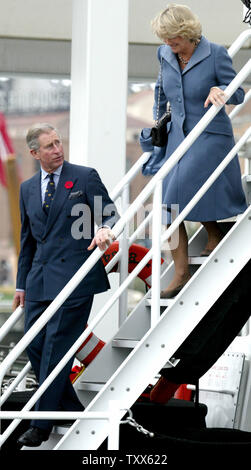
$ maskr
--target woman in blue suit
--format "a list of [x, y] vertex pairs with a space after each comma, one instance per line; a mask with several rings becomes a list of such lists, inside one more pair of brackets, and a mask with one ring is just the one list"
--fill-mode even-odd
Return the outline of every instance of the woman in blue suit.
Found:
[[[157, 117], [157, 105], [159, 100], [159, 117], [166, 111], [167, 102], [171, 103], [172, 119], [169, 125], [169, 136], [166, 151], [166, 160], [170, 157], [174, 151], [203, 116], [210, 104], [221, 105], [227, 100], [224, 90], [236, 75], [232, 67], [232, 61], [224, 47], [210, 42], [202, 35], [201, 23], [188, 6], [172, 4], [155, 18], [152, 24], [154, 32], [165, 44], [158, 48], [158, 58], [161, 64], [161, 73], [155, 87], [154, 119]], [[223, 107], [204, 131], [165, 178], [163, 184], [163, 203], [167, 208], [167, 226], [171, 221], [170, 206], [178, 204], [181, 211], [224, 158], [234, 145], [233, 131], [230, 120]], [[216, 181], [188, 215], [187, 220], [201, 222], [207, 230], [208, 242], [201, 255], [208, 256], [223, 237], [216, 221], [234, 216], [243, 212], [247, 206], [241, 183], [241, 176], [238, 157], [236, 156]], [[188, 241], [184, 223], [179, 226], [179, 246], [171, 250], [175, 267], [175, 275], [167, 289], [161, 292], [161, 297], [168, 298], [174, 297], [190, 278], [188, 263]], [[148, 130], [143, 130], [141, 144], [144, 151], [152, 151], [151, 138]], [[244, 91], [239, 87], [226, 104], [240, 104], [244, 98]]]

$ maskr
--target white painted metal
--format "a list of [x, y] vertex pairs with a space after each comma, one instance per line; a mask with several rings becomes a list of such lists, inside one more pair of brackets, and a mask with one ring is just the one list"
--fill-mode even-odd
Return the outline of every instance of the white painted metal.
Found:
[[237, 411], [240, 406], [239, 398], [241, 387], [240, 385], [243, 378], [244, 361], [245, 357], [244, 353], [230, 352], [226, 351], [215, 363], [211, 369], [199, 379], [199, 395], [201, 403], [205, 403], [208, 409], [208, 412], [206, 418], [206, 423], [208, 427], [215, 427], [234, 428], [235, 424]]
[[153, 197], [153, 205], [152, 238], [152, 293], [151, 316], [151, 328], [158, 322], [160, 315], [160, 277], [161, 255], [161, 241], [162, 207], [162, 180], [160, 179], [156, 184]]
[[109, 8], [105, 0], [73, 0], [71, 72], [72, 85], [71, 92], [70, 125], [70, 143], [69, 158], [72, 163], [94, 167], [102, 175], [102, 179], [109, 191], [122, 177], [125, 173], [126, 163], [126, 122], [128, 62], [128, 0], [120, 0], [119, 5], [117, 0], [109, 0]]
[[246, 29], [248, 30], [243, 31], [234, 42], [230, 47], [228, 50], [228, 54], [232, 57], [236, 55], [236, 54], [245, 43], [247, 40], [251, 38], [251, 29]]
[[120, 423], [119, 404], [119, 400], [111, 400], [109, 403], [109, 418], [108, 425], [109, 423], [108, 443], [108, 447], [107, 445], [108, 450], [118, 450], [119, 448], [119, 435]]
[[4, 392], [1, 398], [0, 399], [0, 408], [4, 403], [10, 396], [13, 391], [17, 388], [19, 384], [24, 378], [30, 370], [31, 368], [31, 364], [29, 361], [17, 376], [11, 383], [7, 389]]
[[[108, 309], [124, 290], [125, 286], [129, 285], [130, 281], [137, 275], [152, 255], [152, 248], [127, 278], [101, 311], [94, 319], [93, 321], [80, 337], [74, 344], [45, 381], [43, 383], [26, 405], [24, 409], [28, 409], [31, 408], [38, 398], [54, 379], [59, 372], [70, 359], [86, 337], [89, 335], [94, 324], [99, 322], [103, 317]], [[212, 174], [207, 181], [201, 188], [186, 207], [175, 220], [170, 227], [161, 237], [163, 243], [174, 231], [185, 217], [199, 200], [225, 167], [234, 157], [239, 149], [248, 138], [251, 133], [251, 126], [221, 163], [217, 169]], [[46, 313], [51, 308], [49, 307], [40, 318], [37, 323], [41, 322]], [[10, 360], [9, 356], [3, 361], [5, 368]], [[3, 368], [1, 376], [3, 377], [6, 369]], [[25, 336], [29, 336], [29, 332], [24, 336], [23, 340], [25, 340]], [[152, 312], [154, 312], [155, 304], [152, 308]], [[185, 288], [189, 285], [191, 281], [187, 283]], [[34, 329], [35, 325], [34, 324], [30, 331]], [[51, 305], [58, 299], [56, 298]], [[66, 289], [65, 287], [61, 293]]]
[[[150, 329], [131, 353], [89, 405], [86, 412], [106, 409], [109, 400], [119, 398], [123, 407], [129, 408], [145, 387], [150, 383], [152, 378], [165, 363], [172, 356], [188, 335], [194, 328], [237, 274], [251, 257], [251, 246], [246, 243], [250, 233], [251, 223], [251, 208], [248, 208], [228, 233], [225, 238], [224, 243], [220, 243], [214, 252], [199, 269], [177, 297], [172, 305], [165, 310], [156, 326]], [[94, 449], [99, 446], [107, 434], [106, 424], [101, 425], [97, 422], [89, 424], [87, 419], [84, 423], [76, 423], [55, 448], [58, 450], [83, 448], [83, 444], [76, 431], [85, 436], [84, 449]], [[182, 324], [182, 329], [177, 329], [177, 324]], [[239, 248], [240, 244], [243, 248], [241, 254]], [[95, 438], [91, 432], [95, 428]], [[210, 289], [210, 296], [207, 294]]]
[[[131, 216], [133, 216], [139, 206], [143, 202], [156, 186], [160, 179], [164, 177], [183, 155], [189, 147], [217, 113], [220, 109], [212, 106], [201, 121], [188, 136], [161, 170], [151, 181], [139, 197], [122, 217], [118, 224], [116, 224], [114, 231], [118, 237]], [[95, 254], [95, 252], [85, 264], [84, 269], [81, 268], [44, 313], [33, 329], [23, 338], [17, 346], [4, 361], [1, 376], [1, 382], [8, 365], [15, 361], [16, 354], [22, 352], [30, 341], [63, 302], [67, 296], [71, 293], [77, 284], [87, 273], [102, 254], [102, 253]], [[141, 262], [134, 271], [120, 287], [116, 295], [113, 296], [106, 306], [100, 313], [91, 325], [73, 346], [64, 358], [36, 393], [25, 407], [24, 411], [30, 409], [37, 399], [43, 392], [68, 360], [74, 353], [77, 348], [83, 341], [95, 324], [97, 324], [109, 308], [115, 301], [134, 277], [139, 273], [143, 266], [152, 257], [151, 250], [145, 258], [144, 263]], [[226, 164], [227, 158], [229, 162], [236, 152], [236, 149], [241, 146], [249, 134], [249, 130], [231, 153], [227, 156], [219, 170], [216, 170], [212, 176], [200, 191], [198, 196], [195, 196], [186, 210], [183, 211], [179, 223], [191, 209], [191, 208], [208, 188], [220, 173]], [[250, 72], [251, 66], [251, 59], [225, 91], [229, 97]], [[231, 269], [231, 275], [229, 279], [223, 277], [222, 281], [225, 287], [230, 280], [236, 275], [244, 264], [243, 259], [234, 264], [234, 269], [238, 266], [237, 270]], [[193, 294], [192, 286], [196, 279], [198, 284], [201, 284], [202, 271], [199, 279], [197, 279], [197, 272], [193, 277], [191, 281], [185, 286], [183, 295], [186, 295], [187, 289], [191, 288], [190, 294]], [[232, 237], [236, 236], [237, 228], [242, 222], [242, 228], [246, 227], [246, 219], [242, 216], [236, 225], [235, 230], [232, 234]], [[172, 226], [161, 239], [164, 240], [172, 234], [178, 224], [176, 219], [176, 225], [172, 224]], [[161, 351], [160, 359], [163, 359], [163, 353], [165, 353], [165, 363], [168, 355], [164, 341], [160, 347], [166, 351]], [[150, 330], [149, 334], [155, 338], [155, 329], [159, 329], [159, 325], [167, 315], [164, 315], [160, 320], [156, 328]], [[122, 373], [122, 377], [127, 364], [127, 359], [114, 375]], [[15, 420], [5, 434], [5, 439], [20, 420]], [[201, 304], [204, 308], [204, 310], [200, 308], [197, 309], [203, 317], [205, 313], [205, 299], [202, 299]], [[227, 235], [225, 241], [217, 247], [217, 251], [221, 248], [223, 252], [227, 245]], [[141, 342], [135, 349], [135, 354], [141, 355], [142, 346]], [[127, 386], [126, 391], [126, 397], [132, 399], [131, 388]], [[175, 300], [175, 301], [168, 310], [177, 308], [177, 301], [181, 294]], [[213, 256], [211, 256], [200, 269], [210, 266], [209, 262]], [[160, 367], [159, 361], [158, 364], [151, 364], [152, 368], [157, 371]], [[196, 314], [193, 317], [194, 322], [189, 321], [192, 325], [192, 330], [197, 320]], [[200, 302], [196, 300], [195, 305], [199, 306]], [[148, 348], [150, 346], [147, 342], [144, 347]], [[168, 346], [172, 348], [172, 340]], [[220, 295], [216, 288], [215, 290], [216, 294]], [[142, 380], [138, 386], [142, 387]], [[136, 389], [133, 393], [135, 399]], [[203, 290], [197, 290], [200, 294]], [[180, 337], [174, 340], [180, 341]], [[180, 306], [184, 303], [182, 299]], [[170, 325], [168, 323], [168, 334]], [[130, 368], [133, 366], [130, 361]], [[108, 387], [105, 387], [105, 394]], [[134, 350], [129, 357], [134, 354]], [[103, 394], [103, 390], [98, 396]], [[143, 348], [144, 353], [147, 351]], [[94, 407], [96, 402], [94, 399]], [[2, 443], [4, 438], [2, 435]], [[249, 258], [251, 253], [248, 253]], [[156, 304], [153, 309], [156, 308]]]
[[[31, 399], [27, 404], [25, 408], [26, 409], [28, 409], [32, 407], [36, 400], [43, 392], [48, 386], [51, 382], [56, 376], [59, 371], [63, 366], [72, 356], [79, 345], [81, 345], [86, 336], [90, 333], [89, 328], [90, 330], [90, 326], [86, 329], [84, 334], [80, 336], [80, 338], [78, 342], [76, 342], [66, 355], [65, 357], [58, 365], [42, 385], [39, 390], [35, 393]], [[141, 262], [134, 271], [127, 279], [117, 292], [115, 295], [108, 304], [105, 311], [101, 311], [99, 315], [97, 316], [99, 320], [100, 322], [100, 320], [105, 313], [109, 306], [110, 304], [111, 306], [114, 301], [114, 297], [117, 298], [123, 290], [124, 286], [124, 285], [128, 285], [132, 277], [134, 277], [133, 274], [137, 274], [141, 269], [143, 267], [143, 263]], [[150, 258], [151, 254], [151, 249], [148, 254], [143, 261], [147, 262]], [[45, 320], [44, 318], [46, 311], [37, 322], [43, 323]], [[170, 227], [166, 233], [170, 232], [168, 235], [169, 237], [171, 234], [172, 227]], [[9, 357], [4, 361], [7, 362], [14, 359]], [[13, 422], [11, 426], [9, 427], [11, 428], [18, 424]], [[195, 203], [196, 196], [193, 201], [194, 205]], [[25, 336], [23, 339], [23, 343], [25, 343]], [[178, 219], [176, 219], [174, 224], [177, 223]], [[4, 433], [7, 435], [10, 430]], [[241, 145], [240, 141], [237, 145]], [[50, 311], [50, 308], [46, 309]], [[2, 373], [4, 374], [4, 368]], [[50, 312], [49, 312], [50, 315], [52, 313]], [[97, 317], [95, 320], [96, 320], [97, 323]], [[57, 300], [56, 298], [54, 302]], [[19, 343], [22, 343], [22, 339], [21, 342]], [[27, 342], [27, 337], [26, 340]], [[48, 311], [47, 314], [48, 315]]]
[[111, 198], [112, 200], [116, 200], [121, 194], [125, 185], [131, 182], [135, 175], [140, 171], [141, 171], [143, 165], [148, 159], [151, 153], [149, 152], [144, 152], [125, 175], [123, 177], [120, 181], [110, 193]]
[[210, 187], [213, 183], [218, 177], [225, 168], [235, 156], [238, 151], [246, 141], [247, 141], [251, 134], [251, 125], [244, 134], [239, 140], [238, 142], [232, 149], [210, 176], [208, 179], [201, 187], [195, 195], [174, 221], [170, 227], [162, 236], [162, 242], [168, 239], [178, 227], [180, 223], [184, 220], [186, 216]]
[[[30, 406], [31, 407], [30, 401], [28, 405], [27, 403], [27, 406]], [[40, 390], [40, 394], [42, 392], [41, 388]], [[140, 270], [138, 266], [138, 272]], [[56, 370], [54, 371], [55, 373], [56, 376]], [[71, 354], [72, 356], [72, 352], [71, 350]], [[140, 266], [140, 268], [141, 268], [141, 267]], [[46, 387], [45, 386], [45, 388], [46, 388]], [[28, 409], [28, 408], [27, 407], [27, 409]]]
[[249, 89], [245, 96], [243, 103], [240, 104], [233, 108], [233, 109], [229, 114], [229, 118], [232, 120], [236, 117], [246, 104], [251, 98], [251, 89]]
[[[128, 264], [129, 242], [129, 220], [125, 225], [121, 236], [119, 244], [123, 255], [120, 259], [119, 265], [120, 279], [120, 283], [121, 285], [128, 275]], [[118, 321], [119, 327], [125, 320], [127, 315], [128, 307], [128, 292], [127, 287], [123, 292], [119, 298], [119, 323]], [[122, 213], [125, 213], [130, 204], [129, 193], [129, 184], [127, 184], [123, 187], [122, 196]]]
[[2, 326], [0, 329], [0, 341], [2, 341], [7, 334], [17, 322], [20, 319], [24, 312], [24, 309], [19, 306]]

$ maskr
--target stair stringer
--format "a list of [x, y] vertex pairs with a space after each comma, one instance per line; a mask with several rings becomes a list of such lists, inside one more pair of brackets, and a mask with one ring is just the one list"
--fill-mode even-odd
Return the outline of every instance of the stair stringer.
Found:
[[[151, 325], [150, 310], [146, 305], [146, 300], [151, 294], [151, 288], [136, 306], [120, 327], [118, 331], [99, 353], [93, 361], [88, 366], [74, 384], [75, 390], [84, 406], [87, 406], [96, 394], [92, 391], [83, 390], [82, 384], [90, 383], [103, 384], [107, 381], [130, 352], [130, 350], [125, 348], [113, 348], [113, 341], [120, 339], [128, 339], [136, 341], [140, 341], [147, 332]], [[198, 254], [202, 250], [206, 243], [206, 236], [204, 227], [200, 227], [189, 241], [189, 249], [191, 254]], [[174, 268], [172, 261], [167, 267], [161, 277], [161, 287], [164, 288], [172, 280]], [[165, 308], [161, 307], [162, 313]]]
[[56, 446], [54, 450], [79, 449], [97, 449], [108, 435], [109, 431], [109, 422], [102, 420], [92, 420], [88, 418], [88, 411], [108, 412], [110, 400], [115, 400], [119, 402], [119, 415], [121, 419], [126, 413], [125, 409], [129, 409], [151, 380], [165, 364], [170, 359], [232, 281], [251, 258], [251, 246], [249, 242], [251, 225], [251, 207], [249, 207], [227, 234], [214, 251], [177, 296], [173, 304], [168, 307], [155, 326], [149, 330], [135, 348], [131, 352], [117, 370], [91, 402], [83, 413], [87, 419], [76, 421]]

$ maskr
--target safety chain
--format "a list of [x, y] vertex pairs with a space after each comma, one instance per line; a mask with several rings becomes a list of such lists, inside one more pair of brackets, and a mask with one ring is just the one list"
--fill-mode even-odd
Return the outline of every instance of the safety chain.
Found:
[[135, 419], [133, 418], [133, 414], [130, 408], [125, 410], [129, 413], [129, 417], [128, 417], [124, 420], [120, 421], [120, 424], [128, 424], [136, 428], [137, 431], [146, 435], [149, 435], [149, 437], [154, 437], [154, 433], [147, 430], [141, 425], [137, 423]]
[[[26, 377], [26, 389], [23, 391], [30, 391], [36, 389], [38, 386], [36, 380], [30, 377]], [[3, 393], [8, 389], [11, 384], [15, 379], [15, 377], [12, 377], [12, 378], [4, 380], [3, 383], [2, 388], [2, 392], [0, 393]], [[13, 392], [18, 391], [18, 390], [16, 387]]]

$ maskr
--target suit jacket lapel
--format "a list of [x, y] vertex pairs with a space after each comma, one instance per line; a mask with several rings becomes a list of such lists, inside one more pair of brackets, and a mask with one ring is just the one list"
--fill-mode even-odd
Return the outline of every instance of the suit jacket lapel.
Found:
[[179, 74], [180, 72], [180, 68], [176, 58], [176, 55], [174, 54], [169, 46], [162, 46], [160, 50], [160, 57], [162, 57], [168, 62], [171, 67], [175, 69]]
[[183, 75], [189, 71], [190, 69], [203, 60], [211, 54], [211, 47], [209, 42], [206, 38], [202, 36], [201, 40], [198, 46], [195, 50], [189, 62], [186, 66], [182, 72], [182, 76]]
[[47, 217], [42, 207], [41, 190], [41, 171], [40, 171], [34, 175], [33, 181], [29, 191], [30, 197], [33, 202], [32, 204], [36, 215], [42, 222], [42, 223], [46, 225]]
[[[72, 174], [72, 169], [68, 162], [64, 162], [62, 170], [60, 176], [53, 201], [48, 215], [44, 236], [47, 234], [53, 225], [56, 219], [59, 215], [63, 206], [71, 191], [77, 179], [76, 177], [74, 178]], [[73, 184], [71, 188], [66, 188], [65, 183], [70, 180]]]
[[189, 62], [186, 66], [182, 72], [180, 68], [175, 54], [174, 54], [169, 46], [162, 46], [160, 52], [160, 56], [168, 62], [172, 68], [173, 68], [179, 73], [183, 75], [189, 71], [193, 66], [200, 62], [211, 54], [211, 47], [209, 42], [203, 35], [198, 46], [195, 50]]

